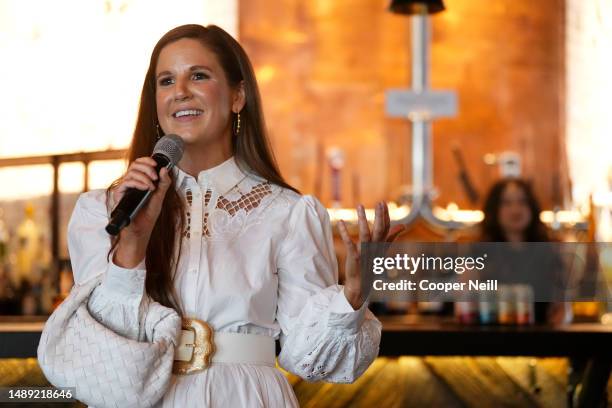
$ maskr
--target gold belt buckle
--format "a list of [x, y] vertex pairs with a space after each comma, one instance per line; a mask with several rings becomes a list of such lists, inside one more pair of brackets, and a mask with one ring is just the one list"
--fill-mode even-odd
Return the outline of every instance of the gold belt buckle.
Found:
[[190, 361], [174, 360], [172, 373], [181, 375], [193, 373], [206, 369], [210, 364], [211, 359], [215, 349], [213, 338], [213, 330], [208, 323], [194, 318], [182, 318], [182, 330], [193, 331], [193, 344], [190, 343], [183, 346], [193, 347], [193, 352]]

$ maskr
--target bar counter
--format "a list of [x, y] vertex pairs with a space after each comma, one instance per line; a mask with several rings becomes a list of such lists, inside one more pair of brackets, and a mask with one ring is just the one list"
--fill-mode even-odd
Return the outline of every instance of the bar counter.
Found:
[[555, 326], [549, 325], [509, 326], [499, 325], [469, 325], [456, 323], [452, 318], [443, 318], [428, 316], [404, 315], [406, 316], [385, 316], [380, 319], [383, 324], [383, 336], [381, 342], [381, 355], [388, 356], [412, 355], [417, 356], [432, 355], [497, 356], [584, 357], [598, 356], [604, 358], [612, 358], [612, 325], [605, 325], [597, 323], [576, 323]]
[[[480, 356], [599, 357], [604, 358], [612, 358], [612, 325], [605, 325], [597, 323], [577, 323], [555, 326], [546, 325], [512, 326], [490, 325], [490, 326], [458, 324], [451, 319], [429, 316], [405, 315], [401, 316], [384, 316], [380, 318], [383, 325], [383, 333], [380, 349], [380, 356], [399, 356], [403, 355], [422, 356], [449, 356], [453, 355]], [[36, 350], [46, 316], [0, 316], [0, 358], [23, 358], [36, 356]]]
[[[612, 364], [612, 325], [605, 325], [597, 323], [577, 323], [555, 326], [546, 325], [516, 326], [492, 325], [488, 326], [459, 324], [451, 318], [427, 316], [403, 315], [381, 317], [383, 332], [380, 348], [380, 356], [394, 357], [401, 356], [523, 356], [546, 357], [567, 357], [572, 365], [576, 362], [583, 362], [584, 374], [580, 379], [569, 377], [567, 382], [574, 387], [575, 382], [581, 380], [583, 389], [576, 407], [587, 407], [598, 402], [608, 382]], [[0, 358], [19, 358], [36, 357], [36, 351], [46, 316], [33, 316], [29, 317], [15, 316], [0, 317]]]

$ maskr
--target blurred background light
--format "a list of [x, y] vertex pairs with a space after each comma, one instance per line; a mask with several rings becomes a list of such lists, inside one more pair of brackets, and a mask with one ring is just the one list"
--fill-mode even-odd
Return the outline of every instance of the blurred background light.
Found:
[[[19, 157], [124, 148], [129, 144], [137, 112], [142, 83], [154, 43], [169, 29], [185, 23], [216, 24], [237, 36], [237, 1], [191, 0], [156, 1], [134, 0], [56, 0], [52, 2], [31, 0], [1, 0], [0, 5], [0, 52], [3, 62], [0, 66], [0, 78], [3, 96], [0, 100], [0, 157]], [[49, 194], [52, 182], [50, 166], [23, 169], [13, 168], [0, 170], [0, 199]], [[83, 187], [83, 166], [75, 164], [61, 165], [61, 191], [77, 191]], [[98, 172], [95, 167], [90, 168], [91, 181], [90, 188], [105, 187], [117, 176], [121, 164], [98, 164], [115, 170]]]

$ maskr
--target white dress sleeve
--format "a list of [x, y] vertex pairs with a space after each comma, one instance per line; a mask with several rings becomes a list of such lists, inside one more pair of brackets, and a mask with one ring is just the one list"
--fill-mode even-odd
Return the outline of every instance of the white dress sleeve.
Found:
[[104, 229], [108, 221], [104, 191], [97, 190], [85, 193], [80, 196], [68, 224], [68, 246], [75, 283], [80, 284], [103, 273], [103, 279], [90, 296], [88, 302], [88, 310], [97, 321], [119, 334], [130, 339], [144, 341], [146, 337], [146, 331], [144, 325], [150, 301], [145, 294], [144, 286], [146, 273], [143, 262], [133, 269], [126, 269], [115, 265], [108, 256], [111, 245], [110, 237]]
[[277, 318], [281, 328], [281, 352], [278, 363], [285, 369], [309, 381], [321, 380], [337, 383], [352, 383], [366, 370], [378, 354], [381, 332], [381, 324], [367, 308], [367, 302], [355, 311], [345, 297], [342, 286], [338, 284], [338, 273], [330, 221], [327, 211], [318, 200], [310, 196], [304, 196], [294, 205], [289, 218], [288, 235], [280, 247], [277, 263], [279, 284]]

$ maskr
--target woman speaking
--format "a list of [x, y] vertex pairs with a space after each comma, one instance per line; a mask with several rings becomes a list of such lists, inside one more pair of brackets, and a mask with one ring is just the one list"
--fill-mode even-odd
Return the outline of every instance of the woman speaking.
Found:
[[[172, 378], [158, 405], [165, 407], [290, 407], [299, 405], [290, 385], [275, 365], [274, 339], [280, 339], [279, 366], [307, 380], [350, 383], [362, 374], [377, 355], [382, 326], [367, 308], [367, 288], [363, 287], [359, 267], [359, 245], [350, 239], [344, 223], [339, 222], [339, 230], [347, 250], [345, 285], [339, 286], [331, 226], [327, 211], [315, 197], [301, 195], [281, 177], [267, 139], [258, 88], [252, 67], [242, 47], [226, 32], [215, 26], [184, 25], [167, 32], [155, 46], [145, 78], [136, 125], [129, 151], [127, 172], [106, 190], [86, 192], [79, 198], [69, 224], [68, 243], [77, 285], [99, 275], [104, 276], [87, 301], [87, 308], [97, 321], [123, 337], [147, 342], [147, 326], [153, 318], [149, 306], [154, 302], [175, 310], [182, 319], [182, 328], [208, 334], [209, 343], [199, 345], [200, 337], [177, 340]], [[129, 188], [152, 191], [147, 203], [115, 239], [103, 232], [111, 211]], [[360, 242], [392, 241], [403, 227], [391, 228], [385, 203], [376, 206], [376, 217], [371, 232], [362, 205], [358, 209]], [[184, 155], [172, 170], [155, 171], [156, 162], [150, 157], [157, 140], [165, 134], [178, 134], [184, 143]], [[194, 346], [213, 350], [206, 365], [192, 363]]]

